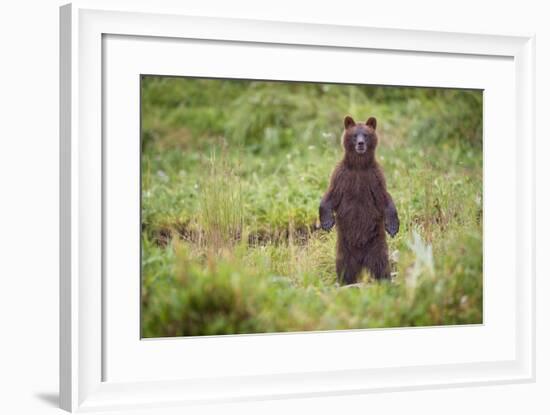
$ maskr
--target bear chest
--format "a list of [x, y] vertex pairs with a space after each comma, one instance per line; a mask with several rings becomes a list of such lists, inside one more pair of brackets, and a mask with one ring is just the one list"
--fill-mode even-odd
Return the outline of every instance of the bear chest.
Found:
[[366, 174], [353, 174], [347, 177], [347, 185], [343, 190], [341, 201], [336, 211], [336, 216], [337, 228], [340, 236], [348, 244], [352, 246], [364, 246], [370, 242], [375, 236], [380, 234], [380, 230], [383, 223], [383, 216], [381, 207], [379, 206], [383, 190], [377, 184], [376, 178]]
[[350, 172], [345, 179], [346, 185], [343, 190], [342, 199], [343, 208], [362, 211], [364, 210], [377, 209], [377, 201], [381, 196], [376, 194], [382, 190], [377, 185], [376, 177], [368, 172]]

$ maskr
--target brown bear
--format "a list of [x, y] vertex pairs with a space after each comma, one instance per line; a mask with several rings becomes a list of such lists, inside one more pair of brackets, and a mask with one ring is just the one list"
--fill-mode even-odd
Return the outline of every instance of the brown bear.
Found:
[[383, 171], [374, 156], [378, 141], [376, 130], [377, 120], [373, 117], [369, 118], [366, 123], [355, 123], [352, 117], [346, 116], [344, 120], [344, 132], [342, 136], [342, 143], [344, 150], [344, 156], [333, 171], [328, 189], [321, 201], [319, 211], [321, 227], [328, 232], [336, 224], [337, 231], [336, 270], [339, 281], [345, 284], [355, 284], [363, 269], [368, 270], [377, 280], [390, 278], [390, 273], [387, 244], [384, 229], [393, 237], [399, 231], [399, 220], [393, 200], [387, 190]]

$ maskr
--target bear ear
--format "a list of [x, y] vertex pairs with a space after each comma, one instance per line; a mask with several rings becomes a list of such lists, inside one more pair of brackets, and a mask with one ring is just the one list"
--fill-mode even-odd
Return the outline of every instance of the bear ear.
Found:
[[376, 131], [377, 121], [375, 117], [371, 117], [367, 120], [366, 125], [371, 127], [374, 131], [375, 129]]
[[356, 125], [355, 122], [351, 116], [347, 115], [344, 119], [344, 125], [345, 129], [349, 129], [348, 128]]

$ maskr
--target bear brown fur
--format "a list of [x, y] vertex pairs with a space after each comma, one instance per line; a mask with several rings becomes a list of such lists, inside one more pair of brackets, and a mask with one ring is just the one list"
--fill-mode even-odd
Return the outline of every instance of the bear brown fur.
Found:
[[336, 223], [337, 235], [336, 260], [336, 271], [340, 282], [346, 284], [356, 283], [362, 271], [366, 268], [377, 280], [390, 278], [390, 271], [385, 230], [393, 237], [399, 231], [399, 221], [396, 208], [390, 195], [387, 190], [383, 172], [375, 157], [375, 152], [378, 141], [376, 130], [376, 119], [372, 117], [365, 123], [356, 123], [349, 115], [344, 118], [344, 132], [342, 136], [342, 143], [344, 150], [344, 156], [333, 171], [328, 189], [321, 201], [319, 211], [321, 227], [328, 232]]

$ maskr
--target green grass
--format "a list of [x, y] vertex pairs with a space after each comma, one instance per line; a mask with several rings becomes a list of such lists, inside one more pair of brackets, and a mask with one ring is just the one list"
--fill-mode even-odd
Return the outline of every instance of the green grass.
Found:
[[[482, 197], [481, 92], [474, 91], [190, 79], [146, 77], [142, 83], [142, 335], [146, 337], [246, 333], [480, 323], [482, 319]], [[335, 280], [334, 261], [335, 234], [318, 230], [317, 216], [319, 200], [326, 188], [331, 171], [341, 156], [339, 141], [343, 116], [349, 113], [357, 119], [375, 115], [379, 123], [379, 146], [377, 154], [401, 219], [400, 233], [389, 242], [394, 277], [392, 282], [375, 283], [368, 280], [360, 287], [340, 287]]]

